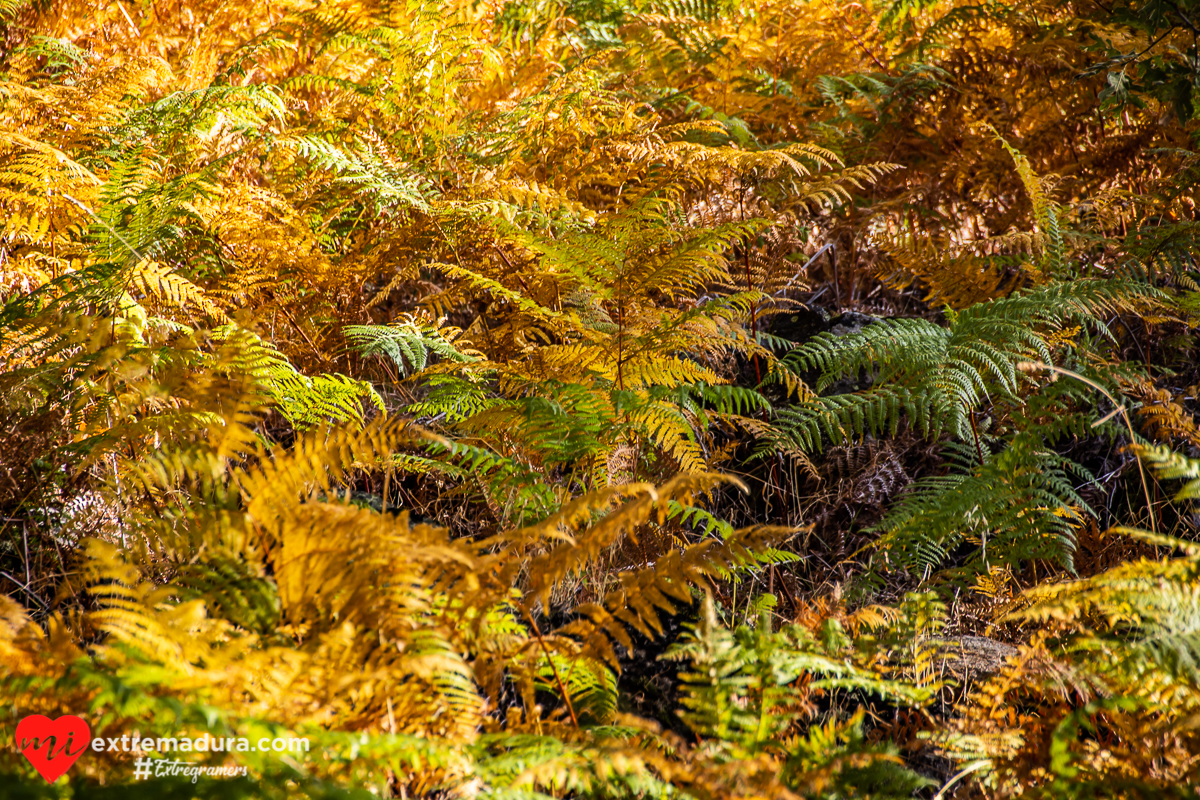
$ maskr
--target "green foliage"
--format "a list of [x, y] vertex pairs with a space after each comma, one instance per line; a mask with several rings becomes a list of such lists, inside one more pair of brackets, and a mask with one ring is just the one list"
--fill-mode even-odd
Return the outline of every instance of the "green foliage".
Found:
[[[1100, 797], [1117, 788], [1122, 797], [1193, 796], [1182, 764], [1200, 752], [1200, 738], [1193, 721], [1200, 688], [1200, 632], [1197, 599], [1197, 549], [1195, 543], [1135, 529], [1117, 528], [1113, 535], [1128, 536], [1176, 557], [1141, 557], [1087, 578], [1033, 587], [1023, 595], [1021, 605], [1004, 620], [1037, 625], [1059, 642], [1052, 651], [1039, 641], [972, 694], [963, 723], [947, 740], [963, 761], [973, 761], [996, 790], [1011, 791], [1038, 774], [1040, 797]], [[1137, 451], [1163, 478], [1197, 478], [1200, 465], [1165, 448], [1144, 447]], [[1014, 720], [1025, 729], [1013, 737], [1013, 720], [1003, 722], [1003, 707], [1018, 696], [1038, 702], [1042, 709], [1038, 720]], [[1151, 768], [1146, 744], [1156, 740], [1167, 756], [1162, 769]], [[1096, 736], [1119, 735], [1116, 745], [1107, 749], [1095, 747]], [[1177, 494], [1177, 501], [1197, 496], [1195, 486], [1191, 482]], [[1071, 693], [1075, 702], [1062, 702], [1063, 691]]]
[[967, 441], [972, 436], [971, 415], [995, 402], [1016, 402], [1026, 380], [1019, 368], [1031, 362], [1051, 363], [1053, 358], [1045, 336], [1077, 323], [1108, 333], [1103, 316], [1127, 305], [1132, 299], [1155, 295], [1152, 287], [1128, 281], [1078, 280], [1025, 291], [1004, 299], [987, 301], [949, 315], [946, 328], [922, 319], [881, 321], [844, 336], [822, 334], [786, 355], [784, 361], [795, 373], [819, 372], [814, 386], [821, 392], [842, 377], [856, 378], [865, 372], [873, 386], [856, 394], [825, 396], [797, 409], [781, 412], [784, 427], [799, 445], [812, 449], [820, 448], [823, 434], [836, 445], [869, 434], [895, 433], [903, 416], [924, 435], [935, 437], [945, 433]]
[[344, 330], [345, 335], [358, 352], [365, 356], [386, 356], [405, 375], [423, 371], [430, 363], [430, 355], [466, 364], [477, 359], [471, 355], [460, 352], [442, 329], [435, 325], [415, 318], [402, 323], [385, 326], [347, 326]]
[[[794, 624], [774, 632], [770, 612], [764, 612], [755, 624], [740, 625], [732, 632], [719, 624], [711, 598], [705, 598], [699, 622], [664, 657], [689, 661], [687, 670], [680, 674], [683, 686], [680, 715], [697, 735], [707, 740], [706, 755], [718, 763], [768, 753], [783, 759], [778, 779], [788, 787], [816, 797], [833, 797], [865, 791], [881, 797], [908, 797], [927, 782], [901, 765], [891, 749], [872, 745], [863, 737], [861, 713], [845, 721], [830, 719], [826, 724], [809, 725], [807, 735], [796, 735], [796, 728], [813, 716], [805, 695], [841, 691], [872, 695], [898, 704], [919, 706], [930, 700], [930, 693], [902, 683], [881, 678], [875, 671], [856, 667], [846, 657], [851, 642], [836, 620], [830, 619], [816, 632]], [[811, 676], [799, 693], [796, 681]]]
[[[1194, 794], [1200, 665], [1194, 518], [1197, 373], [1196, 15], [1190, 2], [838, 3], [797, 0], [549, 0], [527, 3], [432, 2], [54, 4], [0, 1], [0, 734], [28, 713], [85, 715], [96, 735], [300, 735], [313, 743], [306, 754], [205, 754], [249, 768], [247, 780], [135, 782], [125, 755], [88, 753], [63, 783], [44, 787], [12, 747], [0, 754], [0, 792], [45, 796], [825, 798], [936, 796], [1156, 797]], [[1190, 482], [1170, 509], [1142, 465]]]
[[[895, 565], [922, 577], [945, 564], [964, 540], [980, 547], [966, 562], [972, 570], [1047, 558], [1072, 569], [1073, 529], [1094, 512], [1074, 487], [1095, 480], [1085, 468], [1041, 445], [1085, 430], [1093, 401], [1078, 386], [1071, 390], [1037, 380], [1031, 372], [1037, 364], [1053, 364], [1052, 338], [1067, 327], [1086, 328], [1110, 337], [1104, 316], [1157, 293], [1144, 283], [1081, 279], [1029, 289], [948, 314], [947, 327], [920, 319], [882, 320], [842, 336], [822, 334], [784, 356], [784, 363], [798, 373], [817, 372], [816, 389], [821, 392], [836, 381], [865, 375], [870, 387], [850, 394], [832, 394], [779, 412], [780, 426], [790, 441], [810, 451], [866, 437], [895, 436], [903, 422], [931, 440], [949, 435], [950, 474], [931, 475], [916, 481], [876, 527], [886, 535], [878, 543]], [[1097, 378], [1112, 385], [1115, 374]]]
[[1085, 469], [1052, 451], [1039, 449], [1041, 442], [1024, 435], [1014, 438], [1002, 451], [988, 456], [981, 465], [972, 449], [959, 444], [954, 471], [949, 475], [928, 476], [917, 480], [878, 525], [883, 535], [878, 544], [895, 566], [922, 577], [945, 564], [964, 541], [979, 547], [967, 560], [964, 571], [987, 573], [992, 567], [1017, 566], [1031, 559], [1054, 561], [1073, 571], [1074, 531], [1084, 518], [1096, 514], [1074, 487], [1095, 480]]
[[[385, 411], [383, 400], [369, 383], [340, 375], [323, 374], [310, 377], [301, 373], [270, 344], [251, 334], [246, 335], [252, 340], [247, 351], [248, 362], [244, 366], [269, 395], [285, 418], [299, 429], [322, 425], [332, 422], [363, 422], [362, 401], [366, 400], [381, 412]], [[227, 332], [219, 329], [213, 333], [219, 336]]]
[[[1148, 99], [1153, 98], [1171, 109], [1179, 120], [1187, 122], [1194, 117], [1197, 67], [1194, 61], [1196, 45], [1193, 40], [1189, 49], [1186, 44], [1188, 32], [1195, 33], [1195, 4], [1191, 2], [1176, 3], [1152, 0], [1142, 3], [1118, 2], [1105, 9], [1111, 16], [1111, 28], [1105, 25], [1090, 33], [1094, 51], [1101, 56], [1088, 70], [1088, 74], [1105, 74], [1106, 87], [1099, 97], [1108, 113], [1118, 113], [1128, 106], [1145, 107]], [[1147, 45], [1125, 49], [1113, 34], [1113, 28], [1127, 28], [1145, 37]]]

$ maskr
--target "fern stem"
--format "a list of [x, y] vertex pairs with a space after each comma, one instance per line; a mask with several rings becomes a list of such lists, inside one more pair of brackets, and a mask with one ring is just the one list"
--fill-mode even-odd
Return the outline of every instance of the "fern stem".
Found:
[[325, 356], [315, 343], [298, 323], [292, 314], [288, 311], [286, 307], [280, 304], [279, 309], [290, 323], [304, 339], [320, 360], [324, 360]]
[[984, 458], [980, 442], [974, 411], [968, 409], [968, 419], [970, 420], [976, 453], [981, 467], [984, 463]]
[[[742, 251], [747, 291], [754, 291], [754, 286], [750, 263], [750, 246], [749, 241], [744, 241], [742, 247]], [[752, 336], [756, 344], [758, 343], [758, 327], [756, 309], [757, 303], [752, 302], [749, 309], [750, 313], [751, 330]], [[744, 179], [739, 199], [740, 205], [740, 222], [745, 223], [745, 194], [747, 190]], [[756, 383], [760, 385], [762, 381], [758, 356], [754, 353], [752, 360], [755, 369]]]
[[[63, 197], [89, 215], [106, 229], [137, 258], [140, 263], [149, 260], [112, 226], [98, 215], [89, 207], [66, 192], [59, 192]], [[128, 274], [123, 282], [121, 290], [123, 294], [128, 292], [132, 274]], [[114, 313], [113, 322], [113, 330], [115, 335], [116, 316]]]
[[978, 770], [992, 767], [993, 763], [991, 759], [980, 759], [971, 764], [952, 777], [942, 788], [935, 797], [934, 800], [943, 800], [947, 791], [965, 777]]
[[555, 663], [533, 616], [522, 604], [521, 608], [533, 629], [534, 634], [549, 663], [559, 690], [564, 700], [573, 723], [577, 730], [580, 726], [579, 722], [568, 692], [565, 687]]
[[[1099, 384], [1084, 376], [1070, 370], [1039, 362], [1027, 362], [1019, 364], [1017, 368], [1026, 367], [1033, 369], [1045, 369], [1055, 373], [1074, 378], [1099, 391], [1113, 403], [1126, 425], [1131, 438], [1131, 444], [1136, 443], [1136, 435], [1123, 404]], [[1156, 521], [1151, 497], [1144, 469], [1140, 456], [1135, 449], [1134, 454], [1138, 464], [1140, 478], [1147, 505], [1152, 533], [1157, 534]]]
[[386, 514], [388, 509], [388, 495], [390, 487], [390, 481], [391, 469], [390, 465], [386, 470], [385, 468], [383, 490], [381, 506], [381, 515]]

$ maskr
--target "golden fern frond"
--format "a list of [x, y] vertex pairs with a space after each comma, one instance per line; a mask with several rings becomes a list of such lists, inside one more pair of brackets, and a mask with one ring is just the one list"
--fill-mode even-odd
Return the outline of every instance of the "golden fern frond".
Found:
[[583, 654], [620, 668], [612, 642], [631, 648], [633, 644], [625, 628], [631, 628], [651, 638], [662, 633], [661, 614], [674, 614], [678, 607], [692, 603], [691, 587], [729, 573], [731, 569], [756, 562], [756, 556], [769, 548], [771, 544], [794, 533], [794, 529], [777, 526], [757, 526], [730, 533], [723, 542], [710, 538], [681, 550], [673, 549], [661, 555], [653, 564], [637, 570], [622, 572], [618, 575], [619, 587], [606, 594], [599, 603], [585, 603], [574, 609], [580, 618], [558, 630], [583, 641]]
[[57, 147], [10, 130], [0, 130], [0, 213], [0, 242], [7, 241], [9, 245], [26, 244], [48, 249], [52, 239], [58, 239], [60, 248], [64, 243], [62, 232], [79, 221], [81, 212], [76, 204], [90, 200], [102, 182], [92, 171], [77, 162]]
[[206, 292], [198, 286], [161, 263], [149, 259], [140, 261], [132, 267], [126, 278], [127, 286], [139, 290], [147, 297], [153, 298], [175, 310], [186, 310], [191, 307], [201, 312], [211, 320], [220, 324], [228, 323], [228, 318], [223, 310], [207, 296]]
[[382, 465], [392, 452], [413, 441], [413, 432], [408, 430], [408, 421], [391, 418], [380, 418], [369, 423], [357, 431], [348, 431], [343, 428], [317, 430], [300, 436], [291, 449], [276, 447], [256, 465], [240, 468], [234, 472], [234, 479], [242, 492], [251, 518], [267, 531], [276, 531], [296, 509], [296, 502], [318, 490], [330, 494], [335, 483], [358, 465], [370, 467]]
[[88, 544], [83, 577], [85, 588], [98, 607], [85, 616], [85, 623], [117, 642], [135, 648], [151, 660], [162, 664], [180, 675], [194, 674], [198, 648], [203, 650], [201, 631], [220, 627], [205, 619], [203, 604], [198, 601], [177, 604], [168, 602], [175, 594], [173, 589], [156, 586], [143, 578], [137, 568], [125, 563], [115, 545], [92, 539]]
[[551, 323], [567, 321], [565, 316], [528, 298], [522, 294], [506, 287], [498, 281], [463, 267], [442, 263], [437, 263], [429, 265], [442, 272], [449, 278], [461, 281], [474, 290], [486, 293], [497, 299], [505, 300], [513, 304], [522, 312], [537, 320]]
[[1038, 232], [1042, 241], [1043, 258], [1040, 267], [1050, 278], [1062, 277], [1065, 266], [1065, 244], [1060, 226], [1061, 208], [1050, 198], [1051, 180], [1038, 176], [1033, 170], [1027, 157], [1009, 144], [1007, 140], [997, 134], [1000, 143], [1012, 158], [1019, 177], [1033, 205], [1034, 219], [1039, 228]]
[[46, 629], [30, 618], [28, 612], [15, 600], [7, 596], [0, 596], [0, 657], [11, 675], [54, 674], [79, 658], [82, 654], [60, 617], [53, 616], [46, 621]]
[[632, 388], [671, 387], [697, 383], [716, 384], [724, 382], [712, 369], [678, 357], [647, 354], [636, 354], [627, 360], [612, 361], [608, 366], [606, 377], [616, 378], [619, 369], [624, 386]]
[[1169, 391], [1158, 388], [1148, 381], [1142, 380], [1125, 387], [1125, 391], [1142, 402], [1136, 414], [1144, 423], [1153, 437], [1159, 440], [1169, 440], [1176, 437], [1193, 445], [1200, 445], [1200, 430], [1193, 415], [1187, 412], [1175, 399]]
[[[530, 583], [527, 590], [530, 597], [548, 604], [552, 590], [568, 577], [596, 560], [611, 546], [627, 535], [635, 535], [636, 528], [652, 519], [665, 519], [665, 500], [685, 500], [729, 480], [717, 475], [701, 473], [677, 475], [661, 487], [640, 483], [598, 490], [571, 501], [559, 512], [534, 525], [505, 535], [505, 540], [525, 546], [537, 542], [564, 541], [544, 554], [534, 557], [530, 563]], [[593, 517], [598, 511], [602, 516], [592, 525]]]
[[956, 310], [962, 310], [979, 303], [1008, 296], [1025, 284], [1025, 275], [1019, 270], [1011, 270], [1004, 259], [974, 254], [970, 249], [933, 241], [929, 238], [900, 233], [886, 240], [885, 246], [888, 257], [878, 268], [878, 274], [885, 284], [899, 291], [918, 282], [926, 291], [924, 301], [932, 307], [948, 306]]
[[[483, 176], [483, 178], [470, 186], [470, 192], [480, 197], [498, 197], [501, 201], [523, 209], [535, 208], [548, 215], [555, 215], [565, 212], [584, 222], [594, 222], [597, 218], [596, 213], [583, 204], [573, 199], [563, 192], [545, 184], [540, 184], [535, 180], [508, 179], [504, 180]], [[495, 200], [475, 202], [486, 202], [494, 207], [490, 209], [492, 213], [501, 213], [510, 223], [514, 221], [511, 214], [500, 212], [500, 206]]]
[[65, 177], [68, 184], [80, 183], [98, 186], [103, 182], [90, 169], [78, 163], [61, 150], [49, 144], [38, 141], [11, 130], [0, 130], [0, 144], [12, 150], [6, 154], [5, 166], [0, 172], [0, 180], [27, 186], [31, 189], [36, 187], [44, 192], [53, 177]]
[[653, 403], [640, 409], [631, 416], [630, 421], [648, 440], [668, 454], [676, 463], [681, 472], [702, 472], [707, 463], [694, 431], [695, 423], [684, 412], [673, 406], [662, 403]]

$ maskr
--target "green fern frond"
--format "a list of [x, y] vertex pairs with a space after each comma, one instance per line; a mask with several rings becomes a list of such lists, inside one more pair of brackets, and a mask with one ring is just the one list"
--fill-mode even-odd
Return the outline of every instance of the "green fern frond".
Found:
[[362, 425], [364, 419], [362, 404], [365, 399], [381, 413], [386, 412], [383, 400], [369, 383], [338, 374], [326, 374], [307, 376], [299, 372], [276, 348], [252, 333], [233, 325], [226, 325], [213, 332], [223, 339], [239, 331], [245, 341], [246, 357], [243, 367], [259, 381], [276, 405], [282, 415], [299, 428], [308, 428], [335, 422], [352, 421]]
[[447, 332], [435, 324], [414, 317], [387, 326], [369, 325], [346, 326], [343, 332], [356, 350], [364, 356], [385, 355], [400, 369], [402, 375], [419, 372], [426, 369], [431, 354], [457, 363], [470, 363], [483, 357], [476, 351], [461, 352], [455, 345], [452, 337], [458, 332], [454, 330]]
[[1063, 234], [1060, 225], [1061, 209], [1049, 196], [1043, 181], [1034, 172], [1027, 158], [1012, 146], [1003, 137], [998, 137], [1001, 144], [1013, 159], [1017, 172], [1033, 206], [1034, 216], [1043, 239], [1043, 257], [1040, 266], [1042, 272], [1052, 280], [1060, 280], [1066, 278], [1065, 246]]
[[987, 571], [991, 566], [1018, 565], [1033, 558], [1055, 561], [1072, 571], [1075, 531], [1084, 518], [1095, 514], [1075, 489], [1076, 482], [1095, 480], [1082, 467], [1054, 453], [1038, 450], [1031, 442], [1018, 438], [1001, 452], [956, 474], [920, 478], [877, 526], [883, 535], [877, 546], [887, 551], [889, 560], [919, 577], [943, 566], [949, 555], [967, 540], [979, 548], [969, 559], [967, 569]]
[[1107, 335], [1103, 315], [1125, 306], [1132, 299], [1159, 296], [1150, 286], [1122, 281], [1081, 280], [1029, 289], [1002, 299], [984, 302], [952, 315], [946, 328], [921, 319], [883, 320], [841, 337], [825, 333], [786, 354], [781, 363], [799, 375], [816, 370], [818, 392], [842, 378], [866, 374], [877, 387], [856, 394], [824, 397], [781, 413], [782, 424], [804, 447], [819, 448], [821, 431], [837, 442], [847, 437], [895, 431], [902, 411], [922, 431], [932, 435], [944, 430], [964, 440], [972, 435], [967, 416], [987, 402], [1016, 396], [1021, 382], [1018, 366], [1031, 361], [1048, 362], [1053, 359], [1043, 334], [1073, 323], [1083, 323]]

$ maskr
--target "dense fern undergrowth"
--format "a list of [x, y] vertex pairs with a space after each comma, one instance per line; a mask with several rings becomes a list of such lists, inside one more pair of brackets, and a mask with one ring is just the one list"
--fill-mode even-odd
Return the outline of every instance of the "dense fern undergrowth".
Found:
[[[162, 0], [0, 0], [0, 796], [24, 797], [787, 798], [1194, 797], [1200, 794], [1200, 369], [1197, 193], [1200, 5], [1190, 0], [980, 3], [952, 0], [327, 0], [240, 4]], [[307, 753], [187, 753], [194, 765], [246, 767], [241, 778], [135, 776], [134, 761], [164, 753], [88, 752], [52, 785], [22, 755], [15, 727], [32, 714], [81, 716], [94, 737], [304, 737]]]

